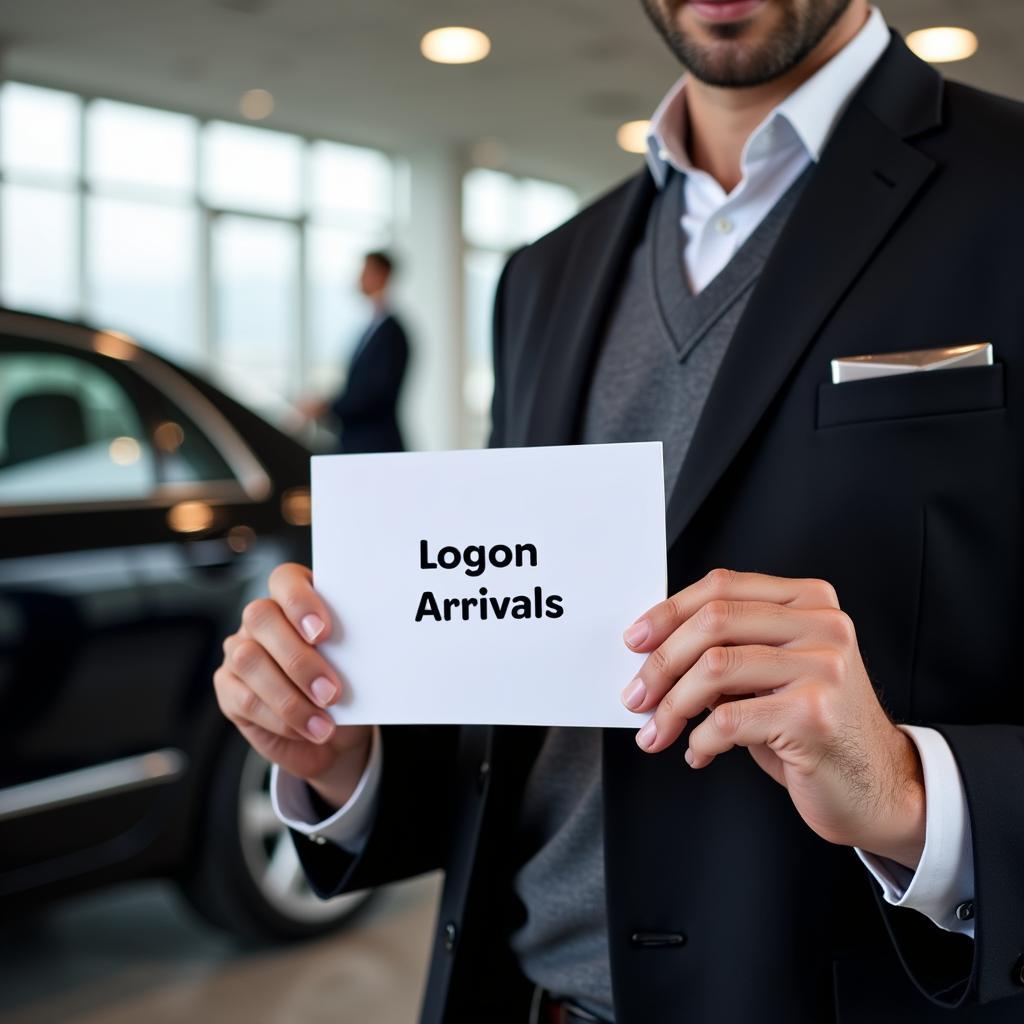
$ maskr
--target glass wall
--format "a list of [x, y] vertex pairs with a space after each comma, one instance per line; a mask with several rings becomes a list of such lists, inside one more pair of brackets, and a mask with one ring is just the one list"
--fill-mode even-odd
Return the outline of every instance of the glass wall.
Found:
[[[0, 302], [9, 307], [74, 318], [127, 332], [174, 361], [199, 369], [242, 400], [275, 419], [288, 412], [284, 400], [328, 393], [340, 383], [349, 352], [364, 328], [370, 310], [355, 288], [362, 255], [401, 236], [399, 217], [406, 167], [379, 151], [237, 123], [215, 120], [9, 81], [0, 86]], [[480, 168], [467, 172], [462, 182], [465, 326], [462, 357], [467, 430], [463, 440], [481, 444], [486, 438], [492, 381], [490, 342], [493, 292], [506, 255], [567, 219], [579, 205], [575, 192], [561, 185]]]
[[489, 409], [493, 386], [491, 342], [491, 318], [495, 288], [505, 260], [517, 248], [535, 240], [569, 218], [578, 208], [578, 195], [566, 186], [534, 179], [515, 177], [500, 171], [478, 168], [467, 173], [463, 179], [464, 291], [465, 352], [463, 388], [470, 438], [484, 444], [489, 423]]
[[77, 96], [10, 83], [0, 90], [0, 168], [4, 174], [0, 199], [0, 295], [8, 305], [68, 315], [80, 310], [80, 245], [81, 195], [79, 190], [82, 104]]
[[359, 336], [368, 312], [354, 288], [362, 253], [390, 243], [396, 203], [393, 161], [383, 153], [333, 142], [102, 99], [87, 100], [67, 92], [8, 81], [0, 87], [0, 301], [10, 307], [68, 317], [126, 331], [173, 360], [202, 369], [248, 403], [272, 415], [281, 410], [281, 399], [336, 386], [349, 348]]

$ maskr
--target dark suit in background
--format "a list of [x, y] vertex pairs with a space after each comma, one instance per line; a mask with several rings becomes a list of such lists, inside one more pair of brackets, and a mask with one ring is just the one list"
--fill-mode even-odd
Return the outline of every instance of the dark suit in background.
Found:
[[344, 389], [330, 404], [330, 411], [342, 426], [340, 450], [345, 453], [387, 452], [405, 450], [397, 416], [397, 405], [408, 361], [409, 349], [406, 333], [398, 318], [389, 312], [368, 329], [355, 350]]
[[[943, 80], [895, 38], [844, 114], [789, 219], [750, 299], [708, 398], [668, 508], [669, 590], [677, 591], [716, 567], [829, 580], [855, 624], [866, 666], [895, 720], [937, 727], [949, 742], [964, 781], [974, 839], [976, 941], [943, 931], [915, 911], [887, 906], [853, 850], [820, 840], [801, 820], [787, 794], [741, 749], [719, 758], [709, 771], [685, 771], [680, 743], [654, 757], [639, 751], [630, 730], [605, 730], [603, 741], [604, 833], [611, 970], [618, 1024], [1007, 1024], [1024, 1020], [1024, 695], [1019, 634], [1024, 615], [1024, 288], [1018, 251], [1024, 234], [1024, 107]], [[530, 992], [508, 947], [521, 913], [511, 884], [518, 862], [516, 811], [540, 736], [530, 728], [385, 728], [379, 809], [361, 856], [294, 834], [304, 869], [322, 896], [442, 868], [446, 874], [422, 1019], [429, 1024], [522, 1022]], [[494, 445], [572, 444], [616, 289], [647, 220], [656, 188], [646, 170], [551, 234], [511, 258], [496, 299]], [[838, 356], [992, 341], [996, 365], [831, 384], [828, 361]]]

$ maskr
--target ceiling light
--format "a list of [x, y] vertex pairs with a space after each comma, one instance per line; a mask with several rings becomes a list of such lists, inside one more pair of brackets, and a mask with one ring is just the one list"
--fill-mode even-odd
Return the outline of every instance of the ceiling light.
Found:
[[649, 120], [633, 120], [620, 125], [616, 133], [616, 139], [620, 148], [629, 153], [644, 153], [647, 149], [646, 137], [650, 126]]
[[263, 120], [273, 112], [274, 106], [274, 99], [270, 92], [261, 88], [254, 88], [246, 91], [242, 96], [240, 102], [240, 111], [245, 118], [251, 120]]
[[972, 56], [978, 48], [978, 41], [976, 35], [967, 29], [947, 26], [927, 28], [910, 33], [906, 38], [907, 45], [919, 58], [932, 63], [939, 63], [963, 60]]
[[491, 42], [488, 36], [479, 30], [467, 27], [443, 27], [427, 32], [423, 37], [420, 44], [421, 53], [427, 59], [436, 63], [453, 64], [473, 63], [484, 59], [490, 52]]

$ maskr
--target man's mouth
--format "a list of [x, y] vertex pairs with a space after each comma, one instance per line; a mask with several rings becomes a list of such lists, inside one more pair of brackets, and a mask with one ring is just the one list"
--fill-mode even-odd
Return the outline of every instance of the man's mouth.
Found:
[[741, 20], [750, 16], [767, 2], [767, 0], [686, 0], [687, 4], [699, 18], [711, 22], [723, 22]]

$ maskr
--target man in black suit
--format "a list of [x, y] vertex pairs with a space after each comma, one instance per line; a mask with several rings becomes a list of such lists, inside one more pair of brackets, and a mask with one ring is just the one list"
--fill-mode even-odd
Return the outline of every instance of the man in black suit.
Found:
[[395, 270], [393, 258], [386, 252], [377, 251], [366, 254], [359, 280], [359, 290], [373, 303], [373, 316], [353, 351], [344, 388], [333, 400], [316, 408], [316, 414], [330, 413], [341, 425], [340, 451], [347, 453], [402, 451], [404, 446], [397, 415], [397, 406], [409, 358], [409, 345], [404, 327], [389, 306], [389, 287]]
[[[645, 0], [652, 19], [690, 74], [656, 114], [648, 168], [509, 261], [496, 297], [494, 445], [513, 446], [661, 436], [666, 443], [670, 599], [625, 626], [624, 642], [648, 656], [636, 680], [623, 681], [626, 706], [656, 714], [635, 737], [622, 730], [335, 728], [324, 713], [344, 685], [315, 647], [334, 628], [305, 568], [283, 565], [271, 578], [270, 599], [251, 603], [214, 679], [221, 707], [255, 748], [275, 762], [275, 798], [314, 886], [324, 896], [441, 868], [446, 874], [422, 1021], [523, 1021], [532, 1020], [793, 1024], [921, 1021], [1008, 1022], [1024, 1018], [1024, 715], [1016, 640], [1024, 563], [1019, 368], [1024, 367], [1024, 304], [1014, 247], [1024, 232], [1024, 210], [1013, 189], [1024, 176], [1024, 113], [1018, 105], [948, 82], [915, 58], [863, 0]], [[991, 341], [995, 364], [832, 384], [833, 358]], [[398, 652], [389, 652], [381, 670], [412, 671]]]

